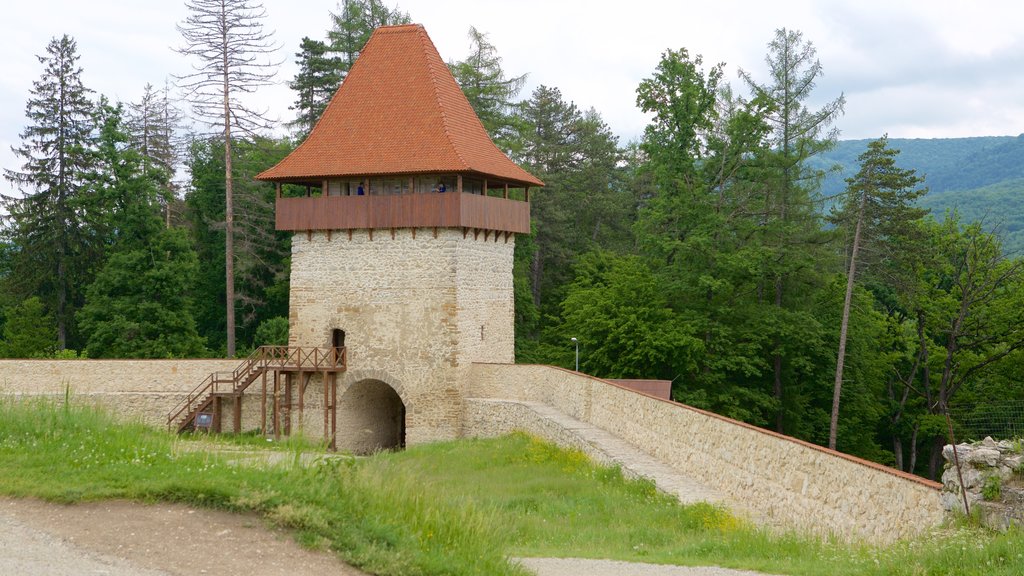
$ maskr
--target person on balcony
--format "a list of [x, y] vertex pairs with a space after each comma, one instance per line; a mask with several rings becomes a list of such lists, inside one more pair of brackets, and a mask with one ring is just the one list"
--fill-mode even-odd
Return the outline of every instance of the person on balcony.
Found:
[[357, 188], [357, 195], [361, 196], [365, 195], [364, 188], [362, 183], [360, 183]]
[[446, 188], [445, 184], [442, 182], [438, 184], [437, 190], [440, 194], [446, 192]]

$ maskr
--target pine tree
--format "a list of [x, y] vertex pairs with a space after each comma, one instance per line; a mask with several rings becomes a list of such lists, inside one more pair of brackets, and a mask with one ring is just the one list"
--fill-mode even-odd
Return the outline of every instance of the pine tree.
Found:
[[409, 15], [396, 8], [390, 8], [379, 0], [344, 0], [339, 6], [340, 13], [331, 13], [333, 26], [328, 35], [331, 51], [338, 54], [340, 61], [340, 74], [342, 81], [375, 29], [382, 26], [405, 24], [412, 22]]
[[76, 42], [67, 35], [49, 42], [46, 55], [37, 57], [44, 67], [42, 77], [33, 83], [25, 114], [31, 123], [21, 134], [22, 144], [12, 150], [24, 163], [20, 171], [5, 170], [5, 177], [17, 186], [23, 197], [4, 196], [2, 202], [9, 215], [11, 241], [17, 247], [12, 264], [12, 279], [21, 294], [39, 294], [47, 308], [53, 311], [57, 329], [57, 345], [62, 351], [72, 337], [74, 313], [81, 300], [81, 287], [88, 283], [96, 256], [95, 241], [91, 221], [95, 213], [86, 180], [93, 157], [93, 104], [89, 98], [90, 91], [82, 85]]
[[235, 336], [234, 215], [232, 156], [233, 131], [252, 134], [271, 125], [265, 114], [243, 103], [240, 97], [272, 82], [278, 65], [267, 58], [277, 50], [271, 41], [271, 34], [264, 32], [262, 21], [267, 15], [262, 5], [251, 0], [190, 0], [185, 3], [190, 13], [185, 22], [177, 26], [186, 43], [177, 52], [197, 58], [199, 63], [194, 73], [179, 79], [182, 87], [186, 89], [196, 117], [218, 128], [224, 143], [225, 175], [225, 268], [226, 336], [226, 354], [234, 357], [236, 348]]
[[497, 145], [508, 153], [513, 151], [517, 137], [517, 123], [513, 111], [515, 106], [514, 102], [526, 81], [526, 74], [514, 77], [506, 77], [501, 65], [501, 59], [494, 45], [490, 43], [486, 34], [479, 31], [474, 27], [470, 27], [468, 34], [470, 41], [470, 53], [465, 60], [449, 63], [451, 71], [483, 125]]
[[297, 92], [297, 99], [290, 109], [296, 111], [298, 117], [288, 125], [298, 130], [301, 138], [308, 134], [320, 117], [341, 82], [341, 58], [332, 54], [324, 42], [304, 37], [300, 45], [300, 52], [296, 53], [299, 71], [288, 87]]
[[[804, 40], [801, 32], [784, 29], [776, 30], [775, 37], [768, 45], [767, 62], [771, 81], [765, 84], [758, 84], [749, 73], [741, 70], [740, 75], [756, 98], [768, 104], [767, 120], [771, 128], [772, 151], [767, 157], [775, 168], [773, 175], [765, 174], [765, 193], [764, 232], [766, 245], [773, 246], [772, 266], [767, 275], [778, 326], [792, 325], [794, 309], [807, 303], [801, 297], [791, 302], [792, 292], [805, 290], [817, 265], [815, 260], [821, 257], [820, 248], [823, 244], [820, 232], [819, 213], [815, 198], [822, 173], [809, 167], [808, 159], [834, 145], [839, 133], [831, 126], [843, 111], [845, 100], [842, 95], [816, 110], [810, 110], [806, 105], [823, 70], [812, 43]], [[775, 429], [782, 432], [784, 425], [784, 361], [797, 351], [785, 348], [782, 335], [775, 335], [772, 355], [772, 390], [778, 406]]]
[[833, 215], [833, 221], [852, 233], [849, 249], [845, 299], [842, 312], [829, 434], [829, 448], [836, 449], [839, 409], [851, 303], [859, 264], [863, 260], [862, 251], [877, 257], [900, 250], [901, 241], [912, 234], [913, 223], [921, 219], [928, 211], [913, 206], [914, 202], [925, 193], [925, 189], [916, 188], [923, 180], [913, 171], [896, 167], [895, 158], [899, 151], [887, 147], [887, 136], [869, 143], [867, 150], [857, 158], [861, 167], [854, 177], [847, 179], [847, 191], [840, 210]]

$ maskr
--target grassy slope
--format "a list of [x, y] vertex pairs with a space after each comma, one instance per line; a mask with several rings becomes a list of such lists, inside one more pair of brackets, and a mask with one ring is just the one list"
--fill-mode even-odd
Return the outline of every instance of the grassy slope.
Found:
[[1024, 565], [1024, 540], [1019, 533], [996, 535], [967, 528], [945, 532], [928, 541], [905, 543], [885, 549], [843, 546], [790, 536], [773, 536], [743, 525], [722, 511], [706, 505], [684, 506], [655, 492], [649, 483], [623, 480], [617, 469], [594, 466], [581, 453], [564, 451], [525, 436], [435, 444], [362, 460], [322, 459], [309, 466], [297, 465], [298, 457], [281, 466], [260, 468], [234, 466], [209, 453], [175, 450], [172, 437], [143, 427], [111, 425], [104, 416], [76, 408], [65, 410], [39, 403], [17, 404], [0, 401], [0, 493], [69, 502], [112, 497], [147, 501], [166, 500], [263, 514], [270, 521], [296, 530], [301, 542], [335, 550], [346, 560], [377, 574], [526, 574], [504, 560], [506, 555], [586, 556], [682, 564], [713, 564], [791, 574], [1020, 574]]

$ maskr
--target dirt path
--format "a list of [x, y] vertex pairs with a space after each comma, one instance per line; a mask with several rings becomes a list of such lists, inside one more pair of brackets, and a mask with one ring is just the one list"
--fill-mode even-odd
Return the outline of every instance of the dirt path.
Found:
[[101, 502], [63, 506], [28, 500], [0, 499], [0, 574], [18, 574], [24, 576], [187, 576], [206, 574], [225, 576], [360, 576], [364, 573], [346, 565], [330, 554], [313, 552], [298, 545], [288, 533], [268, 530], [257, 517], [166, 504], [144, 505], [120, 501]]
[[[17, 574], [23, 576], [191, 576], [207, 574], [221, 576], [367, 576], [327, 553], [310, 551], [298, 545], [287, 532], [268, 529], [258, 517], [166, 504], [145, 505], [123, 501], [111, 501], [69, 505], [56, 505], [38, 501], [0, 498], [0, 574]], [[713, 568], [690, 568], [595, 560], [527, 558], [518, 560], [540, 576], [756, 576], [755, 573]]]

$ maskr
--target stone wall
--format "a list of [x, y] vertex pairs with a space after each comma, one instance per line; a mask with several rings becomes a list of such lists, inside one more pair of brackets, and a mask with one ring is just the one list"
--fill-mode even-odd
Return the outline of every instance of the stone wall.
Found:
[[400, 396], [406, 412], [406, 438], [410, 444], [457, 437], [460, 428], [462, 405], [461, 375], [474, 361], [512, 362], [514, 351], [512, 271], [514, 238], [454, 229], [417, 229], [300, 233], [293, 235], [290, 290], [290, 346], [328, 346], [333, 329], [344, 330], [349, 370], [339, 380], [339, 394], [365, 379], [387, 383]]
[[67, 387], [72, 397], [88, 403], [109, 408], [115, 415], [126, 420], [138, 420], [150, 425], [164, 427], [169, 411], [213, 371], [232, 371], [238, 364], [239, 360], [207, 359], [184, 360], [0, 360], [0, 396], [34, 396], [63, 398]]
[[972, 513], [977, 515], [983, 524], [994, 529], [1005, 530], [1012, 525], [1024, 527], [1024, 449], [1020, 441], [995, 441], [989, 437], [980, 442], [959, 444], [956, 449], [960, 467], [959, 475], [955, 464], [952, 445], [944, 446], [943, 453], [946, 463], [942, 479], [942, 505], [947, 512], [964, 513], [964, 493]]
[[[821, 534], [832, 534], [846, 538], [880, 541], [915, 536], [941, 523], [943, 516], [937, 483], [686, 406], [641, 394], [583, 374], [545, 366], [476, 364], [466, 377], [467, 398], [503, 398], [544, 403], [580, 420], [607, 430], [697, 481], [716, 488], [728, 498], [776, 523]], [[467, 418], [464, 435], [478, 435], [472, 420]], [[536, 422], [524, 422], [525, 429], [538, 431]]]

